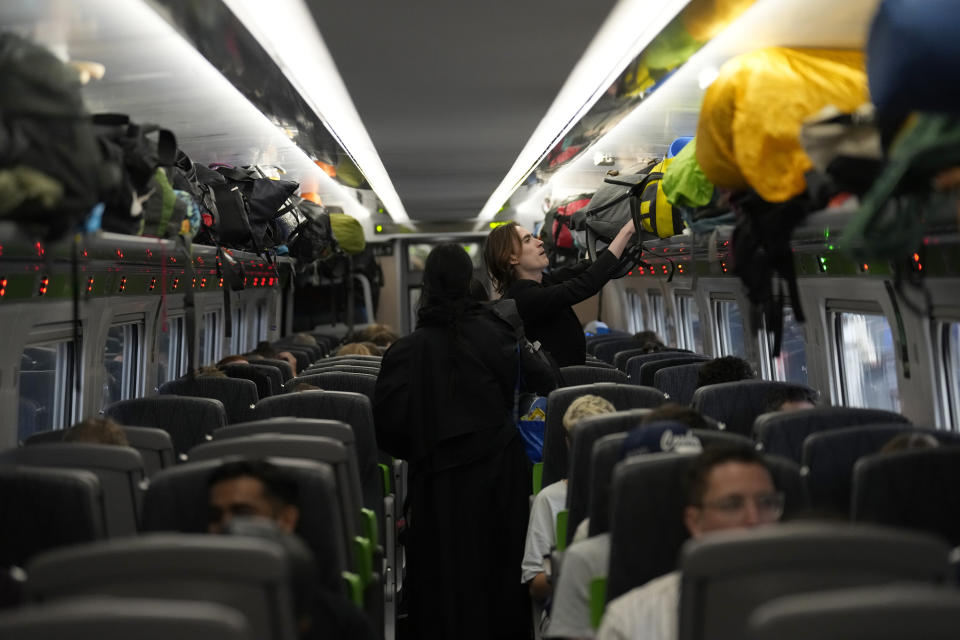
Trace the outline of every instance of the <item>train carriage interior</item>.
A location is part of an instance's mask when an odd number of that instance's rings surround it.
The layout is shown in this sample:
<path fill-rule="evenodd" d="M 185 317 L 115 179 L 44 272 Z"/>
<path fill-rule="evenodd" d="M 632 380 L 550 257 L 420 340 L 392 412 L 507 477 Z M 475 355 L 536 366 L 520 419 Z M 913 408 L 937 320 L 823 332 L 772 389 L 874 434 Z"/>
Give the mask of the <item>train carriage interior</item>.
<path fill-rule="evenodd" d="M 826 638 L 957 637 L 960 627 L 960 375 L 960 8 L 955 0 L 539 0 L 483 3 L 272 0 L 3 0 L 0 14 L 0 638 L 108 638 L 135 633 L 227 639 L 352 637 L 398 639 L 458 637 L 581 638 L 649 637 L 620 629 L 631 594 L 680 571 L 670 631 L 654 638 L 790 638 L 809 628 Z M 422 330 L 428 255 L 446 242 L 463 247 L 485 306 L 504 295 L 484 253 L 489 234 L 508 225 L 543 250 L 547 278 L 617 257 L 602 283 L 572 304 L 586 350 L 557 370 L 555 389 L 522 405 L 518 379 L 509 423 L 533 438 L 523 499 L 536 506 L 558 481 L 566 498 L 550 508 L 539 582 L 515 561 L 529 614 L 520 628 L 500 629 L 497 610 L 472 620 L 486 576 L 462 578 L 474 604 L 424 617 L 413 546 L 411 496 L 424 489 L 424 467 L 380 448 L 382 377 L 391 367 L 390 346 Z M 784 524 L 699 537 L 678 515 L 695 506 L 679 484 L 698 456 L 681 447 L 692 438 L 699 448 L 741 447 L 767 467 L 780 503 L 753 496 L 725 509 L 783 514 Z M 233 467 L 262 480 L 272 525 L 218 499 L 216 489 Z M 567 610 L 563 585 L 591 548 L 604 558 Z M 586 393 L 608 401 L 614 413 L 567 425 L 564 412 Z M 665 421 L 691 429 L 623 458 L 639 432 Z M 742 363 L 746 373 L 709 381 L 705 372 L 717 361 Z M 412 389 L 426 375 L 411 364 L 403 373 Z M 618 229 L 637 228 L 620 254 Z M 276 506 L 290 493 L 298 517 Z M 561 626 L 579 614 L 581 628 Z"/>

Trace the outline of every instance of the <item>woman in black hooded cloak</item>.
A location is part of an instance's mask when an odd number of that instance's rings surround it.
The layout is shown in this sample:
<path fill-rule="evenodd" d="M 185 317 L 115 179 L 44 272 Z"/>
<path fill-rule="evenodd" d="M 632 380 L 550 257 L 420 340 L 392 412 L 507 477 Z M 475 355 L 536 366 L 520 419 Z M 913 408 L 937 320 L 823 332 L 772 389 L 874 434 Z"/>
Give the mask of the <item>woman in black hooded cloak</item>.
<path fill-rule="evenodd" d="M 492 307 L 469 296 L 473 265 L 465 251 L 454 243 L 436 246 L 426 260 L 422 300 L 415 332 L 395 342 L 383 357 L 375 393 L 374 412 L 379 448 L 409 462 L 406 541 L 407 563 L 405 583 L 411 637 L 421 640 L 528 638 L 530 610 L 526 590 L 519 579 L 527 519 L 531 469 L 514 421 L 514 400 L 519 369 L 518 342 L 514 328 L 492 311 Z"/>

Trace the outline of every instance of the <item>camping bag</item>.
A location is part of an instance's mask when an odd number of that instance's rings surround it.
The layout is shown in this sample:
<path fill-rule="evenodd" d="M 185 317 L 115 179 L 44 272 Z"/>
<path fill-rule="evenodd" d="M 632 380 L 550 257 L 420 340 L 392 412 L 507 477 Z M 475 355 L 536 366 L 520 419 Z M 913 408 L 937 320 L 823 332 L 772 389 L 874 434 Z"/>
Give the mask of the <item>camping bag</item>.
<path fill-rule="evenodd" d="M 362 226 L 358 220 L 344 213 L 330 212 L 329 216 L 334 238 L 341 249 L 351 255 L 356 255 L 364 251 L 366 243 Z"/>
<path fill-rule="evenodd" d="M 80 81 L 77 73 L 44 48 L 11 33 L 2 33 L 0 37 L 0 76 L 3 86 L 0 96 L 0 218 L 22 223 L 47 240 L 54 240 L 69 232 L 98 202 L 101 182 L 107 178 L 89 117 L 83 106 Z"/>
<path fill-rule="evenodd" d="M 908 113 L 916 110 L 960 115 L 960 36 L 960 3 L 954 0 L 882 0 L 872 22 L 866 47 L 870 94 L 877 111 L 878 121 L 887 143 Z"/>
<path fill-rule="evenodd" d="M 696 136 L 696 157 L 706 177 L 718 187 L 742 191 L 752 189 L 766 202 L 784 202 L 805 192 L 805 173 L 813 166 L 800 144 L 799 136 L 802 122 L 829 104 L 847 114 L 869 100 L 863 54 L 858 51 L 770 47 L 739 55 L 722 64 L 718 78 L 705 91 Z"/>
<path fill-rule="evenodd" d="M 573 214 L 588 205 L 591 199 L 591 195 L 583 194 L 567 200 L 563 203 L 557 206 L 556 213 L 552 226 L 552 234 L 555 246 L 562 249 L 575 249 L 574 239 L 571 233 Z"/>
<path fill-rule="evenodd" d="M 305 199 L 298 205 L 304 219 L 289 240 L 290 255 L 298 260 L 298 266 L 303 267 L 313 262 L 331 257 L 336 250 L 336 242 L 334 238 L 329 215 L 325 208 Z"/>
<path fill-rule="evenodd" d="M 683 232 L 683 223 L 679 211 L 675 212 L 667 198 L 662 187 L 662 179 L 665 171 L 672 162 L 673 158 L 668 158 L 655 165 L 648 176 L 648 180 L 639 197 L 639 216 L 643 229 L 661 238 L 670 237 Z"/>
<path fill-rule="evenodd" d="M 216 166 L 215 173 L 221 175 L 222 181 L 212 177 L 208 171 L 199 175 L 200 179 L 211 187 L 216 202 L 217 214 L 209 234 L 213 236 L 217 244 L 225 247 L 261 253 L 285 242 L 288 238 L 279 236 L 273 222 L 279 217 L 292 210 L 294 205 L 288 201 L 299 186 L 297 182 L 268 179 L 249 167 Z"/>

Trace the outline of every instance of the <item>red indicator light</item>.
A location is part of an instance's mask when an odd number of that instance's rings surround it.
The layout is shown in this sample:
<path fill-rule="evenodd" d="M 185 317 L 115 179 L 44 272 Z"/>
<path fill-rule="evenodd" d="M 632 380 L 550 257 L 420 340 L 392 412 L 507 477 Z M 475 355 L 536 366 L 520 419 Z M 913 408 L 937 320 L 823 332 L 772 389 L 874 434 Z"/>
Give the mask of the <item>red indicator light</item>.
<path fill-rule="evenodd" d="M 35 245 L 37 252 L 38 256 L 42 257 L 44 255 L 45 251 L 44 247 L 43 247 L 42 243 L 38 242 Z"/>
<path fill-rule="evenodd" d="M 6 296 L 5 295 L 7 284 L 8 282 L 6 278 L 2 278 L 1 280 L 0 278 L 0 297 Z"/>
<path fill-rule="evenodd" d="M 155 289 L 156 285 L 156 279 L 155 277 L 151 279 L 151 282 L 149 286 L 149 290 L 152 291 Z"/>
<path fill-rule="evenodd" d="M 116 251 L 118 258 L 123 259 L 124 255 L 121 249 L 118 248 Z"/>
<path fill-rule="evenodd" d="M 253 287 L 257 287 L 258 285 L 259 278 L 258 277 L 254 277 L 252 283 Z"/>
<path fill-rule="evenodd" d="M 86 258 L 87 256 L 88 258 L 88 252 L 85 248 L 82 255 Z"/>
<path fill-rule="evenodd" d="M 121 278 L 119 290 L 121 293 L 124 292 L 127 280 L 125 276 Z"/>
<path fill-rule="evenodd" d="M 87 281 L 87 293 L 92 293 L 94 282 L 94 277 L 89 277 Z"/>
<path fill-rule="evenodd" d="M 146 249 L 146 253 L 147 257 L 152 257 L 153 255 L 151 250 L 150 249 Z"/>
<path fill-rule="evenodd" d="M 725 262 L 721 262 L 722 271 L 725 273 L 727 272 L 727 266 Z"/>
<path fill-rule="evenodd" d="M 198 278 L 194 277 L 192 279 L 192 288 L 196 288 L 197 284 L 197 279 Z"/>
<path fill-rule="evenodd" d="M 223 277 L 219 278 L 219 287 L 222 288 L 223 286 Z"/>
<path fill-rule="evenodd" d="M 669 273 L 668 272 L 668 268 L 666 265 L 662 265 L 662 272 L 665 274 Z"/>
<path fill-rule="evenodd" d="M 206 277 L 202 277 L 201 280 L 201 288 L 205 287 L 206 285 L 206 281 L 207 281 Z"/>
<path fill-rule="evenodd" d="M 632 270 L 630 272 L 629 270 L 627 276 L 632 276 L 633 272 Z"/>
<path fill-rule="evenodd" d="M 179 278 L 174 278 L 173 283 L 173 289 L 175 290 L 178 288 L 179 284 Z"/>
<path fill-rule="evenodd" d="M 48 289 L 49 281 L 49 277 L 43 277 L 41 281 L 41 285 L 39 291 L 39 295 L 42 296 L 46 294 Z"/>
<path fill-rule="evenodd" d="M 172 263 L 176 263 L 177 261 L 175 257 L 174 256 L 170 256 L 170 260 Z"/>
<path fill-rule="evenodd" d="M 274 286 L 277 280 L 275 277 L 271 277 L 270 280 L 270 285 L 271 287 Z M 630 273 L 632 274 L 632 270 Z"/>
<path fill-rule="evenodd" d="M 198 256 L 197 258 L 197 262 L 202 265 L 204 262 L 202 257 Z"/>
<path fill-rule="evenodd" d="M 862 269 L 864 272 L 869 271 L 869 265 L 865 263 L 862 265 Z"/>
<path fill-rule="evenodd" d="M 244 286 L 246 286 L 248 279 L 245 275 L 243 282 Z"/>
<path fill-rule="evenodd" d="M 920 260 L 919 254 L 918 253 L 914 253 L 913 255 L 913 259 L 915 262 L 919 262 Z"/>

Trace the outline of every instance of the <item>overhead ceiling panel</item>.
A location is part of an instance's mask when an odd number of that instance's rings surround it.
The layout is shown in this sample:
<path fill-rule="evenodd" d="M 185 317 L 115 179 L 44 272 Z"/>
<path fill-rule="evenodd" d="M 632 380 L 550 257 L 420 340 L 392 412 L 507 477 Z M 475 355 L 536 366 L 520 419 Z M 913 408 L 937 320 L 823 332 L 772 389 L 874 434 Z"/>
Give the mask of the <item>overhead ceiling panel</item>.
<path fill-rule="evenodd" d="M 431 0 L 408 3 L 359 0 L 337 3 L 309 0 L 310 9 L 357 109 L 411 220 L 440 220 L 475 217 L 513 163 L 610 10 L 614 0 L 526 0 L 522 2 L 499 0 L 465 3 Z"/>

